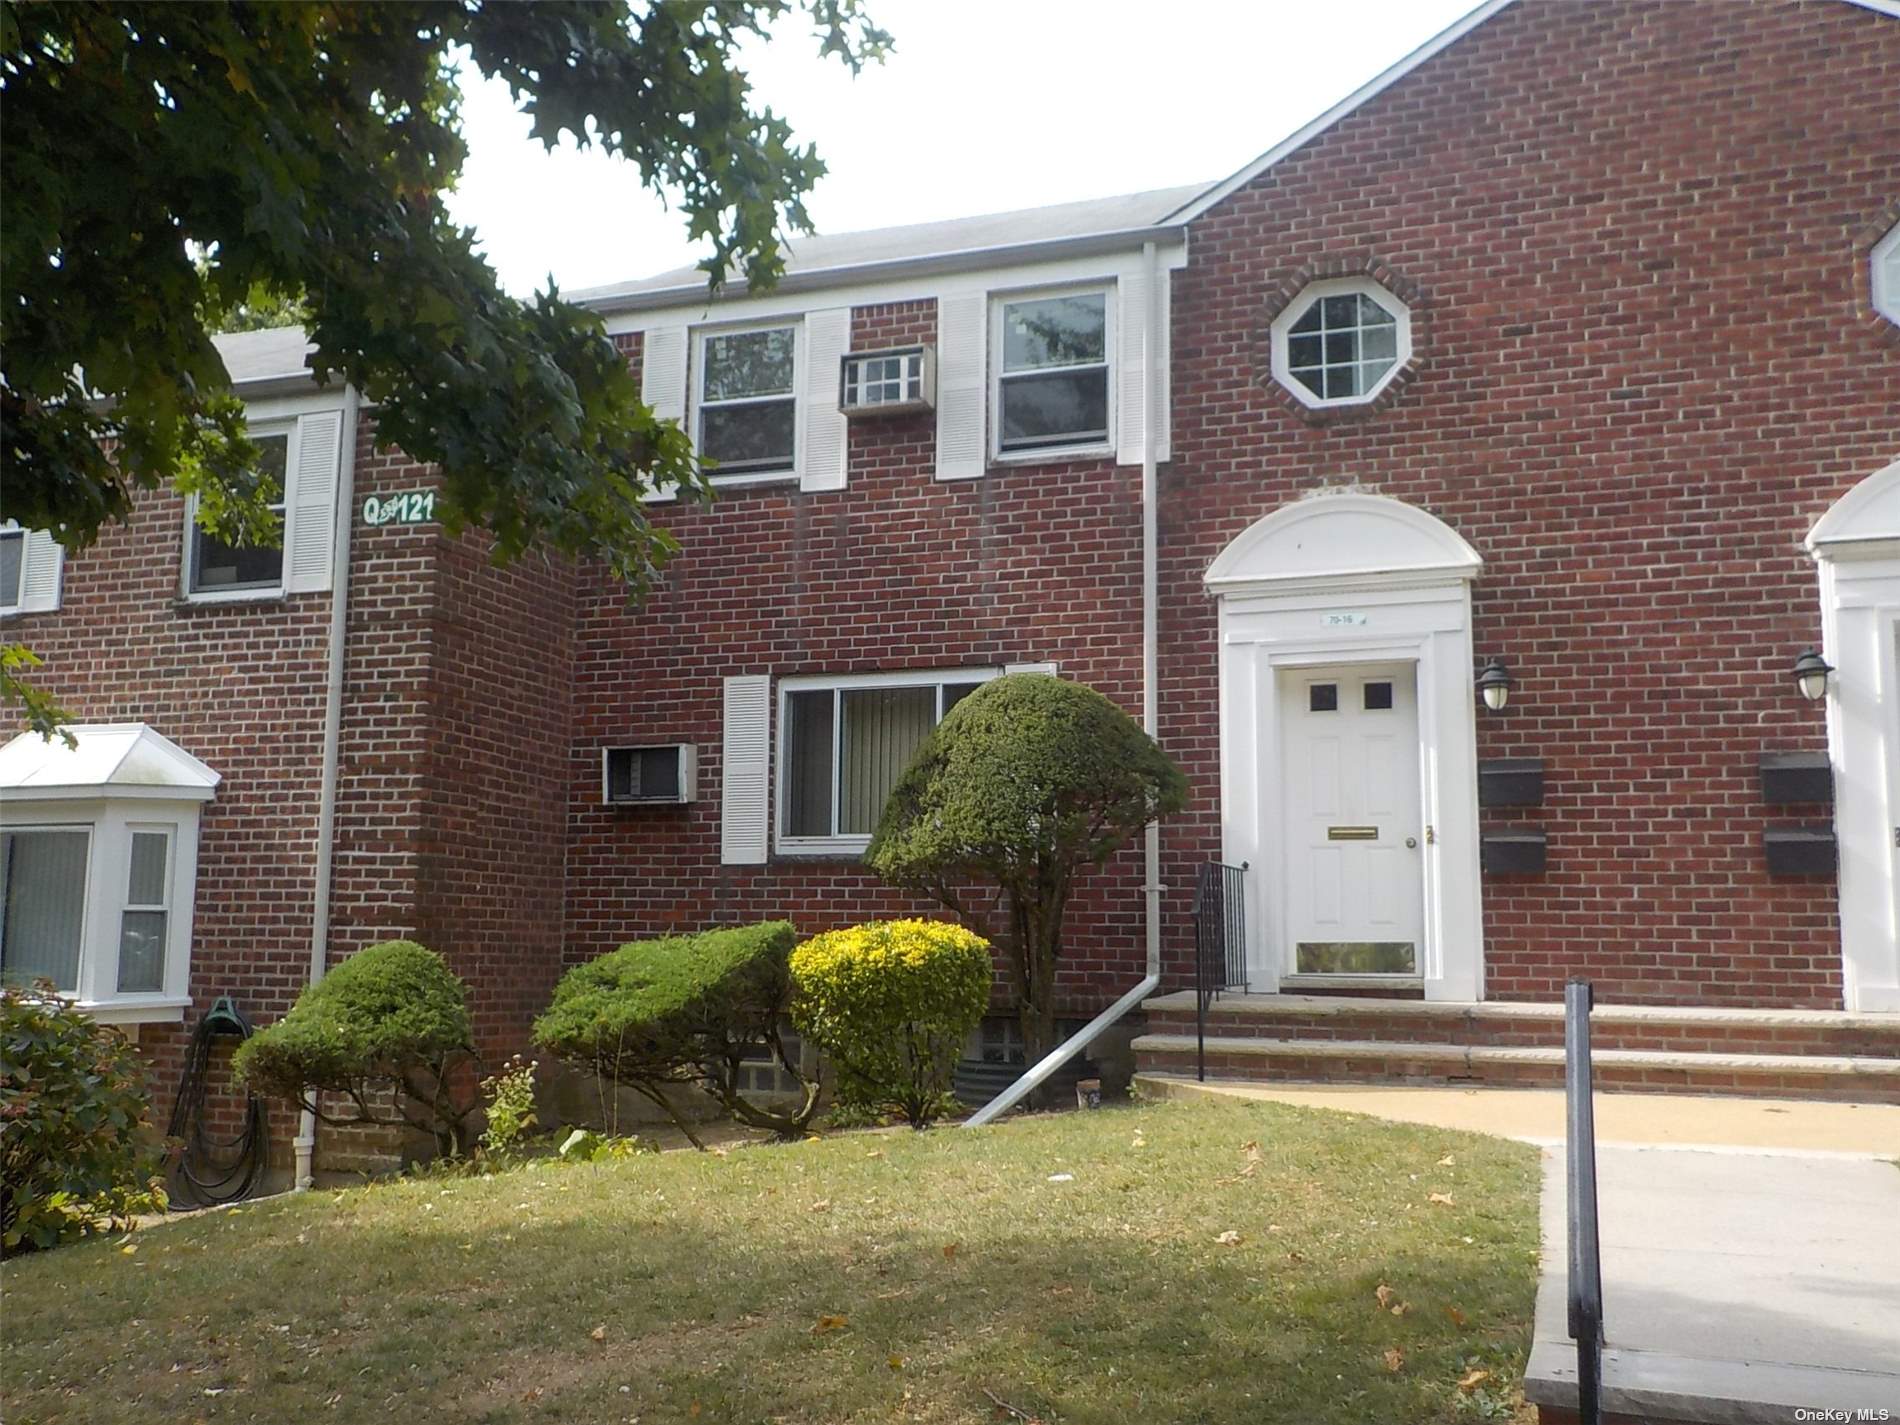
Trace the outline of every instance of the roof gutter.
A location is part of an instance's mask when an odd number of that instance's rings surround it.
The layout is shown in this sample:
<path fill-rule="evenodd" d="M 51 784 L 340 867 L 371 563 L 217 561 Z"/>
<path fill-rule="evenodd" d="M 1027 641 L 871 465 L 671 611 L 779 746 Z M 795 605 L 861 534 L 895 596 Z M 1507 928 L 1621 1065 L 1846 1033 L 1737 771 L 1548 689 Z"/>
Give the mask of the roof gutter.
<path fill-rule="evenodd" d="M 325 975 L 330 924 L 347 626 L 351 536 L 354 520 L 354 469 L 360 406 L 359 392 L 351 385 L 345 392 L 333 544 L 332 592 L 327 655 L 327 681 L 322 744 L 317 850 L 313 879 L 313 910 L 307 983 L 314 985 Z M 294 1145 L 296 1190 L 312 1186 L 317 1120 L 311 1108 L 303 1108 Z"/>
<path fill-rule="evenodd" d="M 1016 262 L 1096 255 L 1186 240 L 1186 224 L 1159 224 L 1027 243 L 1011 243 L 939 253 L 914 255 L 785 274 L 770 289 L 772 294 L 793 293 L 886 280 L 982 270 Z M 625 293 L 570 297 L 572 303 L 602 315 L 671 308 L 751 296 L 747 283 L 735 280 L 713 294 L 703 282 Z"/>

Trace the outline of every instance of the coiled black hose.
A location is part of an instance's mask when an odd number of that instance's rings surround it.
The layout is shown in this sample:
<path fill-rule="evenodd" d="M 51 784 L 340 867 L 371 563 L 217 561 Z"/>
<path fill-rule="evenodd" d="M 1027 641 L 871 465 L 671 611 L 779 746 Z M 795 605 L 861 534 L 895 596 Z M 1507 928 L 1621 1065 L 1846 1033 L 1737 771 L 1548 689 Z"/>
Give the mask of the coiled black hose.
<path fill-rule="evenodd" d="M 261 1182 L 267 1159 L 268 1129 L 265 1101 L 255 1093 L 249 1093 L 242 1127 L 232 1138 L 220 1140 L 206 1134 L 205 1103 L 212 1056 L 217 1038 L 234 1037 L 241 1042 L 253 1033 L 253 1027 L 227 996 L 221 996 L 199 1021 L 190 1040 L 168 1131 L 169 1136 L 183 1144 L 174 1167 L 173 1208 L 186 1209 L 237 1202 L 250 1194 Z"/>

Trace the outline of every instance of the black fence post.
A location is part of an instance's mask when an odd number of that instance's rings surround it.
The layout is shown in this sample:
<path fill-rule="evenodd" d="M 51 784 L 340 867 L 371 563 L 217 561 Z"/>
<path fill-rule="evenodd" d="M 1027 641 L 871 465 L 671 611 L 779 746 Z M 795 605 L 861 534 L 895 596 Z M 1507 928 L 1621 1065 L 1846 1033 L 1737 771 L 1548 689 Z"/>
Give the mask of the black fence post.
<path fill-rule="evenodd" d="M 1579 1418 L 1583 1425 L 1600 1425 L 1603 1315 L 1594 1120 L 1590 1017 L 1594 995 L 1589 981 L 1573 980 L 1565 988 L 1565 1065 L 1567 1130 L 1567 1228 L 1568 1333 L 1577 1344 L 1578 1364 Z"/>

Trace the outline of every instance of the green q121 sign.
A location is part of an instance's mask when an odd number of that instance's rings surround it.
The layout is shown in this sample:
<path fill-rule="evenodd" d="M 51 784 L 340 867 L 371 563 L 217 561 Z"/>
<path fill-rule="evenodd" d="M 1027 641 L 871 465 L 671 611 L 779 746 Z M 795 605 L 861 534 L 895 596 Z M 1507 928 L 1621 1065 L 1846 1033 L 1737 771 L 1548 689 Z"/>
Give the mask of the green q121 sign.
<path fill-rule="evenodd" d="M 398 493 L 382 498 L 367 496 L 362 507 L 363 520 L 371 527 L 395 524 L 417 524 L 431 522 L 435 519 L 436 491 L 428 490 Z"/>

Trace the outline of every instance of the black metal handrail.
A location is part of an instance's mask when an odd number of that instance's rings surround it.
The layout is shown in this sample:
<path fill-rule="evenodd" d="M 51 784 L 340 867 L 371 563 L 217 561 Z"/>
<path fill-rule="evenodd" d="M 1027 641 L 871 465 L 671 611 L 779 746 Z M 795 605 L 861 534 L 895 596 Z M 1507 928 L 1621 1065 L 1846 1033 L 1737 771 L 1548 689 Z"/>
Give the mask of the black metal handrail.
<path fill-rule="evenodd" d="M 1601 1417 L 1603 1306 L 1599 1234 L 1590 1019 L 1594 995 L 1589 981 L 1573 980 L 1566 987 L 1565 1067 L 1567 1124 L 1568 1334 L 1577 1343 L 1578 1363 L 1579 1419 L 1582 1425 L 1599 1425 Z"/>
<path fill-rule="evenodd" d="M 1197 1020 L 1197 1076 L 1205 1082 L 1206 1017 L 1210 1004 L 1224 990 L 1246 986 L 1245 882 L 1246 863 L 1236 866 L 1210 861 L 1198 867 L 1193 917 L 1195 925 Z"/>

